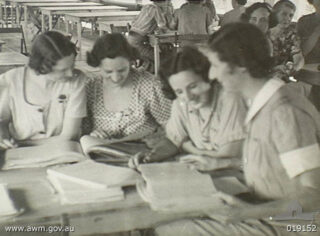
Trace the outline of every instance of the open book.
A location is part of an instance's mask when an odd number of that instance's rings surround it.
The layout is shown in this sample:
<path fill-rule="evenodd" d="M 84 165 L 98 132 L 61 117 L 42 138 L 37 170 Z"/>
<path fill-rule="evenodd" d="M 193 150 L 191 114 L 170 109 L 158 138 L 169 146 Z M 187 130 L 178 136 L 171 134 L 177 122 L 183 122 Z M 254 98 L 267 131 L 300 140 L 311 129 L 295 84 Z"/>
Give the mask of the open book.
<path fill-rule="evenodd" d="M 4 154 L 4 164 L 1 168 L 4 170 L 22 168 L 44 167 L 58 164 L 78 162 L 91 158 L 99 162 L 105 162 L 105 163 L 123 166 L 127 166 L 128 161 L 132 155 L 148 149 L 146 145 L 142 142 L 132 141 L 135 137 L 130 136 L 122 139 L 104 140 L 88 136 L 84 136 L 80 139 L 80 143 L 72 141 L 52 141 L 34 146 L 22 147 L 7 150 Z M 38 143 L 34 143 L 33 145 Z"/>
<path fill-rule="evenodd" d="M 186 164 L 169 162 L 168 163 L 146 164 L 140 165 L 138 168 L 144 180 L 137 183 L 137 189 L 141 197 L 147 202 L 149 202 L 152 209 L 160 211 L 181 212 L 188 212 L 201 211 L 213 208 L 220 207 L 221 203 L 215 195 L 218 191 L 222 191 L 224 190 L 217 189 L 209 174 L 202 174 L 195 170 L 191 170 Z M 247 191 L 247 188 L 238 181 L 236 181 L 230 177 L 224 179 L 219 178 L 217 185 L 222 186 L 232 183 L 233 188 L 229 190 L 228 194 L 236 194 Z"/>

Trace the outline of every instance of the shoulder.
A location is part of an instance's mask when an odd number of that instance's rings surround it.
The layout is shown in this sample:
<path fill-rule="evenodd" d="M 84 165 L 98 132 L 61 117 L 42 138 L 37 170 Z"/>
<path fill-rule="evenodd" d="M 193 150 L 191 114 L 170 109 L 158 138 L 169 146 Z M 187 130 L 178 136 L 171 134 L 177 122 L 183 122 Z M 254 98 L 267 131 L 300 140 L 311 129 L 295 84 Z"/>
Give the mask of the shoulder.
<path fill-rule="evenodd" d="M 312 22 L 316 20 L 315 16 L 314 18 L 315 14 L 313 13 L 311 14 L 305 15 L 299 18 L 298 23 L 297 21 L 298 25 L 305 25 L 307 23 Z"/>
<path fill-rule="evenodd" d="M 24 77 L 24 74 L 26 67 L 19 67 L 10 70 L 0 75 L 0 83 L 1 85 L 6 84 L 6 86 L 15 85 L 19 84 L 21 80 L 21 83 Z"/>
<path fill-rule="evenodd" d="M 143 87 L 145 89 L 149 89 L 156 85 L 157 84 L 157 80 L 154 75 L 144 70 L 139 70 L 132 68 L 129 75 L 131 77 L 128 79 L 132 79 L 136 81 L 139 87 Z"/>
<path fill-rule="evenodd" d="M 141 10 L 141 12 L 149 12 L 154 11 L 159 9 L 159 8 L 156 4 L 152 3 L 150 4 L 144 5 Z"/>

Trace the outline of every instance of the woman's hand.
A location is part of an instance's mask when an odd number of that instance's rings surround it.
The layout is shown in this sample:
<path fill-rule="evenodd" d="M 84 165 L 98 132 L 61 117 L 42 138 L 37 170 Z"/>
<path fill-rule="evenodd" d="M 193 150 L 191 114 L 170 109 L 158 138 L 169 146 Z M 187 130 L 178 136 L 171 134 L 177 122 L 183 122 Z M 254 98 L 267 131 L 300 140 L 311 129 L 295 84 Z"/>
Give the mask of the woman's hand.
<path fill-rule="evenodd" d="M 155 158 L 154 157 L 155 154 L 153 150 L 150 151 L 142 152 L 140 152 L 138 153 L 132 157 L 131 158 L 128 163 L 128 166 L 133 169 L 137 169 L 139 165 L 139 164 L 144 163 L 152 162 Z"/>
<path fill-rule="evenodd" d="M 108 133 L 103 130 L 99 129 L 100 130 L 95 130 L 90 133 L 90 136 L 102 139 L 110 138 L 109 137 Z"/>
<path fill-rule="evenodd" d="M 180 162 L 188 164 L 191 168 L 194 168 L 201 171 L 209 171 L 217 169 L 219 169 L 218 164 L 218 160 L 215 158 L 210 157 L 206 156 L 188 155 L 181 158 L 180 157 Z"/>
<path fill-rule="evenodd" d="M 0 150 L 5 150 L 13 148 L 17 148 L 18 146 L 14 139 L 0 139 Z"/>

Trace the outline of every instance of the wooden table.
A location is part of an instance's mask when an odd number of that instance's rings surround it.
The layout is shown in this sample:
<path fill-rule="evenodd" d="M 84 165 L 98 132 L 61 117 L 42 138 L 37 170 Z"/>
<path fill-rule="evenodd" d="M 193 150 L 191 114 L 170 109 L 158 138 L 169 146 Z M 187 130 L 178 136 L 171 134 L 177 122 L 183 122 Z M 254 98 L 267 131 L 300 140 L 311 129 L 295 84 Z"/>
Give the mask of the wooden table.
<path fill-rule="evenodd" d="M 24 12 L 24 19 L 26 23 L 28 20 L 28 18 L 29 12 L 34 10 L 35 9 L 43 7 L 70 7 L 74 6 L 75 7 L 79 6 L 83 7 L 90 6 L 100 6 L 103 4 L 92 2 L 67 2 L 63 0 L 60 2 L 45 2 L 33 3 L 35 2 L 29 3 L 22 3 L 21 5 L 23 6 Z"/>
<path fill-rule="evenodd" d="M 69 32 L 69 22 L 73 23 L 77 23 L 77 34 L 80 51 L 81 53 L 81 37 L 82 29 L 81 22 L 85 20 L 94 20 L 98 18 L 104 21 L 113 21 L 111 22 L 120 21 L 131 21 L 141 12 L 137 11 L 123 11 L 113 12 L 107 11 L 105 12 L 92 12 L 72 13 L 66 13 L 65 16 L 66 30 L 68 34 Z"/>
<path fill-rule="evenodd" d="M 15 67 L 24 66 L 27 62 L 28 64 L 28 57 L 22 54 L 15 52 L 1 52 L 0 55 L 0 73 L 3 73 Z"/>
<path fill-rule="evenodd" d="M 47 0 L 10 0 L 10 6 L 11 4 L 12 8 L 16 8 L 16 20 L 20 21 L 20 6 L 24 3 L 47 3 L 51 2 L 51 3 L 71 2 L 79 2 L 79 0 Z"/>
<path fill-rule="evenodd" d="M 137 229 L 149 228 L 163 222 L 171 221 L 182 217 L 182 214 L 169 214 L 161 213 L 151 210 L 148 204 L 141 199 L 134 187 L 125 188 L 125 200 L 119 201 L 71 205 L 60 205 L 59 196 L 54 192 L 53 188 L 46 177 L 46 168 L 40 168 L 38 169 L 25 169 L 5 171 L 0 171 L 0 183 L 7 183 L 13 200 L 18 208 L 24 208 L 24 212 L 21 215 L 5 219 L 0 218 L 0 235 L 6 235 L 5 226 L 32 226 L 36 225 L 47 226 L 70 226 L 74 227 L 74 231 L 64 235 L 93 235 L 105 233 L 112 233 L 124 231 L 129 231 Z"/>
<path fill-rule="evenodd" d="M 102 12 L 111 11 L 123 11 L 127 10 L 127 8 L 118 6 L 72 6 L 65 6 L 61 7 L 40 7 L 40 8 L 42 15 L 42 30 L 44 33 L 45 27 L 45 17 L 47 14 L 49 21 L 49 30 L 53 29 L 52 28 L 52 17 L 53 15 L 57 15 L 61 16 L 67 13 L 74 12 L 95 12 L 104 11 Z"/>
<path fill-rule="evenodd" d="M 160 64 L 160 44 L 163 43 L 171 43 L 178 47 L 180 44 L 186 42 L 194 44 L 204 44 L 208 41 L 209 35 L 179 35 L 175 32 L 167 32 L 169 33 L 148 35 L 150 45 L 153 46 L 154 50 L 154 55 L 155 73 L 157 76 Z"/>

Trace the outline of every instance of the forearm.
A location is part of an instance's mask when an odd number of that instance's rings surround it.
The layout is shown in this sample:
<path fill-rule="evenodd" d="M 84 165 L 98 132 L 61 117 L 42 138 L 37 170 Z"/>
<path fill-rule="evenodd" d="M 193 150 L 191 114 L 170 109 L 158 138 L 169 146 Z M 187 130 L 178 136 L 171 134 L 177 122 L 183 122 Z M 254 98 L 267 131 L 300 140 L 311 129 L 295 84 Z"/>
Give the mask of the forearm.
<path fill-rule="evenodd" d="M 294 55 L 293 58 L 293 67 L 294 71 L 297 71 L 301 69 L 304 65 L 304 57 L 302 53 L 301 52 L 299 53 Z"/>
<path fill-rule="evenodd" d="M 162 140 L 161 140 L 157 146 L 152 150 L 152 155 L 150 160 L 151 162 L 155 162 L 165 160 L 178 154 L 179 153 L 179 149 L 168 139 L 166 138 Z"/>
<path fill-rule="evenodd" d="M 320 37 L 320 33 L 316 31 L 307 39 L 302 41 L 301 46 L 302 51 L 305 56 L 307 55 L 313 50 L 317 43 Z"/>

